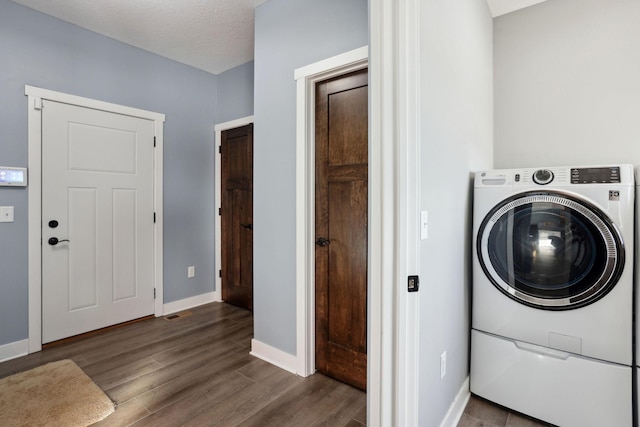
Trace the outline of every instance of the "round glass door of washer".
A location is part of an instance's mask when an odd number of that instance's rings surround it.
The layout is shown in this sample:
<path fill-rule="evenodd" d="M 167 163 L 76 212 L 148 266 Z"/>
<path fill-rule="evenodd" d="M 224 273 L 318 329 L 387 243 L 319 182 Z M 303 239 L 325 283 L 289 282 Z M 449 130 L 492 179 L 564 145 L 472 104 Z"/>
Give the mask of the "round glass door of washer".
<path fill-rule="evenodd" d="M 496 287 L 507 296 L 525 305 L 548 310 L 568 310 L 591 304 L 606 295 L 615 285 L 621 276 L 624 265 L 625 254 L 623 241 L 617 228 L 600 209 L 576 197 L 554 192 L 525 192 L 505 200 L 492 209 L 483 220 L 478 232 L 476 249 L 480 263 L 486 275 Z"/>

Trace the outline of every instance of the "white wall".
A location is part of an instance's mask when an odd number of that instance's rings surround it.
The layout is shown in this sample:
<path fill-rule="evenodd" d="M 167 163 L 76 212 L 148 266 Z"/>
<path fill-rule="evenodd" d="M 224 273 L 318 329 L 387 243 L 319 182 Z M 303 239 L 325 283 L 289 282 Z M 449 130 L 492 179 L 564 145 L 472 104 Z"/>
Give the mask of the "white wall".
<path fill-rule="evenodd" d="M 640 0 L 552 0 L 494 19 L 495 115 L 495 166 L 504 168 L 530 166 L 577 165 L 620 163 L 640 164 Z"/>
<path fill-rule="evenodd" d="M 486 2 L 474 0 L 443 1 L 421 1 L 420 114 L 421 127 L 420 144 L 420 209 L 427 210 L 429 218 L 429 237 L 420 244 L 421 256 L 419 378 L 419 426 L 438 426 L 468 375 L 471 276 L 470 271 L 471 239 L 472 171 L 492 167 L 493 122 L 492 19 Z M 447 351 L 447 374 L 440 379 L 440 354 Z"/>

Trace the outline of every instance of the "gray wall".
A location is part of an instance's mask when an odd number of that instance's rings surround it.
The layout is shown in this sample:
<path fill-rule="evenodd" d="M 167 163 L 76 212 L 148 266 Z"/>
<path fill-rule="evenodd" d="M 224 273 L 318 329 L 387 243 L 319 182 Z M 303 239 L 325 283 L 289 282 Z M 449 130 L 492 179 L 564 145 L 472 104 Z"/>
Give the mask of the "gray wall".
<path fill-rule="evenodd" d="M 420 110 L 421 124 L 421 148 L 420 207 L 429 212 L 429 237 L 421 243 L 420 329 L 419 364 L 419 426 L 439 426 L 468 375 L 471 278 L 470 274 L 472 185 L 471 176 L 474 171 L 492 167 L 493 124 L 492 18 L 485 1 L 462 0 L 457 2 L 437 1 L 421 2 Z M 440 354 L 447 351 L 447 368 L 445 377 L 440 380 Z"/>
<path fill-rule="evenodd" d="M 368 44 L 368 13 L 366 0 L 271 0 L 256 8 L 255 49 L 255 68 L 254 227 L 254 335 L 257 340 L 291 354 L 296 354 L 295 213 L 295 173 L 296 89 L 294 78 L 294 69 Z"/>
<path fill-rule="evenodd" d="M 216 123 L 221 123 L 253 115 L 254 105 L 254 61 L 251 61 L 219 74 L 218 75 L 217 110 Z"/>
<path fill-rule="evenodd" d="M 617 163 L 640 164 L 640 2 L 636 0 L 553 0 L 496 18 L 494 24 L 495 76 L 495 167 L 579 165 Z"/>
<path fill-rule="evenodd" d="M 214 202 L 213 198 L 214 168 L 213 140 L 216 115 L 217 77 L 82 29 L 23 7 L 7 0 L 0 0 L 0 139 L 0 165 L 27 167 L 27 100 L 24 94 L 25 84 L 166 114 L 164 138 L 164 186 L 165 240 L 164 263 L 165 303 L 213 291 L 214 277 Z M 27 189 L 0 189 L 0 205 L 14 205 L 16 222 L 0 225 L 0 345 L 26 339 L 28 334 L 27 207 Z M 196 265 L 196 278 L 186 279 L 188 265 Z"/>

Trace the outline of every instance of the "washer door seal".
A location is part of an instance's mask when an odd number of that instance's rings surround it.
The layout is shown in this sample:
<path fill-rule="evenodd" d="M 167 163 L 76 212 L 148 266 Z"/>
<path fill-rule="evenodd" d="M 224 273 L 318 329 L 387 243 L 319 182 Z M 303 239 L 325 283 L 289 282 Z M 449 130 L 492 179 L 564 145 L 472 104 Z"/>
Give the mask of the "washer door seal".
<path fill-rule="evenodd" d="M 624 268 L 625 252 L 623 240 L 617 227 L 601 210 L 588 202 L 571 195 L 555 192 L 525 192 L 504 200 L 488 213 L 481 224 L 477 238 L 477 254 L 485 274 L 498 289 L 509 297 L 523 304 L 537 308 L 551 310 L 567 310 L 586 306 L 605 296 L 617 283 Z"/>

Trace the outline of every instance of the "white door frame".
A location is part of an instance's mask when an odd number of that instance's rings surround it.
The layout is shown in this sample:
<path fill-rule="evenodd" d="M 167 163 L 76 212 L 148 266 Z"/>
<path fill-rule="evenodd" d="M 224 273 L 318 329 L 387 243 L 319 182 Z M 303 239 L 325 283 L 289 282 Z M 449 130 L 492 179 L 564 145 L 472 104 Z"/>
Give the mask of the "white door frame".
<path fill-rule="evenodd" d="M 219 272 L 222 268 L 222 253 L 221 230 L 221 217 L 218 212 L 221 208 L 222 180 L 221 175 L 221 155 L 220 151 L 221 143 L 221 133 L 226 130 L 232 129 L 248 125 L 254 123 L 254 115 L 225 122 L 215 125 L 215 205 L 216 209 L 215 222 L 215 280 L 214 301 L 222 301 L 221 287 L 222 279 Z"/>
<path fill-rule="evenodd" d="M 407 275 L 420 275 L 419 209 L 420 205 L 420 145 L 421 141 L 420 118 L 420 0 L 369 0 L 370 84 L 370 205 L 373 210 L 370 215 L 370 282 L 371 288 L 368 381 L 368 426 L 419 426 L 420 335 L 419 292 L 409 294 L 407 290 Z"/>
<path fill-rule="evenodd" d="M 29 176 L 28 199 L 28 302 L 29 320 L 28 354 L 42 350 L 42 255 L 41 251 L 42 233 L 42 202 L 42 103 L 43 99 L 155 121 L 156 148 L 154 152 L 154 209 L 156 216 L 154 231 L 154 275 L 156 294 L 154 313 L 156 317 L 163 315 L 163 144 L 163 126 L 166 115 L 109 103 L 25 85 L 25 94 L 28 98 L 28 160 Z"/>

